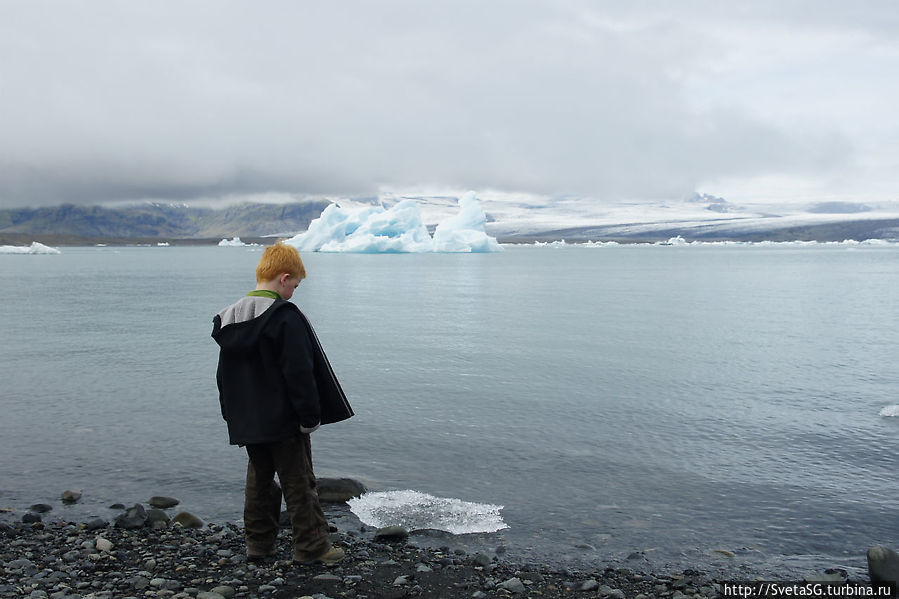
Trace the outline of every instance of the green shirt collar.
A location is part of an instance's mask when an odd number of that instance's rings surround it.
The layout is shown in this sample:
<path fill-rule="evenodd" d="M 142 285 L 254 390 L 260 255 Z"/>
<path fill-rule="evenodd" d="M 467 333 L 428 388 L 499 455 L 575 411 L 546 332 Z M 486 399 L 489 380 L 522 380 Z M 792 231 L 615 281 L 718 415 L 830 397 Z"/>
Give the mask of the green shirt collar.
<path fill-rule="evenodd" d="M 255 290 L 248 293 L 247 292 L 247 296 L 258 297 L 264 297 L 273 299 L 277 300 L 279 299 L 284 299 L 276 292 L 268 290 Z"/>

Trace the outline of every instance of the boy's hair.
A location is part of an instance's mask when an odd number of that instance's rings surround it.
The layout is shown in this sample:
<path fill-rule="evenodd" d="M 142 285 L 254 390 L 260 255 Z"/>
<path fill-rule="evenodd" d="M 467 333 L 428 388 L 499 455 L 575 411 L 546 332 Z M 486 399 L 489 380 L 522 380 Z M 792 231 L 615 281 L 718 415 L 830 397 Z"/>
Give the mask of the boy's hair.
<path fill-rule="evenodd" d="M 274 245 L 266 247 L 256 269 L 256 275 L 257 283 L 271 281 L 283 273 L 288 273 L 293 276 L 302 279 L 306 278 L 306 271 L 297 249 L 292 246 L 279 241 Z"/>

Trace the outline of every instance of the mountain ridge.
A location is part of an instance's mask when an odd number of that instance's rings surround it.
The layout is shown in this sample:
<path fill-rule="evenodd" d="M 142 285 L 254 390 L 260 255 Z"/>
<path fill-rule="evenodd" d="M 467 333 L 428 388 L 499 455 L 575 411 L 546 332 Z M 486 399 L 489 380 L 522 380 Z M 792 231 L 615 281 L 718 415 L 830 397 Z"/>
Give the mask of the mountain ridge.
<path fill-rule="evenodd" d="M 0 237 L 20 237 L 25 235 L 84 238 L 159 239 L 192 239 L 232 237 L 264 237 L 289 234 L 305 230 L 313 218 L 317 218 L 329 201 L 322 200 L 281 204 L 246 203 L 217 209 L 174 204 L 152 203 L 114 208 L 95 205 L 88 206 L 68 204 L 50 207 L 8 209 L 0 210 Z"/>
<path fill-rule="evenodd" d="M 831 241 L 877 239 L 899 239 L 899 210 L 891 206 L 876 209 L 860 203 L 827 202 L 801 207 L 743 206 L 709 194 L 695 194 L 681 201 L 651 205 L 615 204 L 575 209 L 563 203 L 483 201 L 488 233 L 504 243 L 526 243 L 536 241 L 616 241 L 624 243 L 665 241 L 678 235 L 689 240 L 722 241 Z M 116 207 L 67 204 L 52 207 L 0 209 L 0 245 L 39 242 L 52 245 L 134 244 L 153 243 L 207 244 L 234 237 L 257 243 L 270 243 L 274 237 L 290 237 L 306 229 L 332 201 L 320 199 L 276 204 L 246 203 L 217 208 L 165 203 L 148 203 Z M 428 231 L 458 210 L 455 198 L 441 197 L 347 198 L 339 203 L 363 208 L 375 205 L 388 206 L 402 199 L 414 199 L 420 204 Z"/>

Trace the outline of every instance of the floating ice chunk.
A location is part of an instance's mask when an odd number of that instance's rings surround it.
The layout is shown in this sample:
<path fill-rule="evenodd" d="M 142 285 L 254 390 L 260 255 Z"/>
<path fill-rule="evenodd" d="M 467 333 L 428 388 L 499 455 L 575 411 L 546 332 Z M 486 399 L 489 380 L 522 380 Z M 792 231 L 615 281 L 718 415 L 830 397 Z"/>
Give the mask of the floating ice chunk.
<path fill-rule="evenodd" d="M 433 236 L 434 251 L 441 252 L 489 252 L 502 251 L 495 238 L 486 235 L 486 216 L 473 192 L 467 192 L 459 201 L 460 208 L 459 213 L 446 219 L 437 226 Z"/>
<path fill-rule="evenodd" d="M 396 525 L 402 526 L 409 530 L 428 529 L 442 530 L 455 534 L 494 532 L 509 527 L 503 522 L 500 512 L 504 506 L 469 502 L 451 498 L 441 498 L 413 490 L 370 492 L 348 501 L 351 511 L 364 523 L 370 526 L 381 527 Z"/>
<path fill-rule="evenodd" d="M 260 244 L 248 244 L 244 242 L 239 237 L 235 237 L 230 240 L 226 239 L 222 239 L 218 244 L 218 246 L 223 247 L 242 247 L 257 246 Z"/>
<path fill-rule="evenodd" d="M 899 405 L 892 405 L 884 407 L 880 412 L 879 415 L 883 417 L 899 417 Z"/>
<path fill-rule="evenodd" d="M 535 247 L 549 247 L 557 249 L 560 248 L 564 248 L 570 245 L 563 239 L 561 240 L 556 240 L 551 242 L 547 242 L 535 241 L 534 244 Z"/>
<path fill-rule="evenodd" d="M 660 245 L 687 245 L 688 243 L 682 236 L 678 235 L 675 237 L 669 238 L 667 242 L 661 242 Z"/>
<path fill-rule="evenodd" d="M 61 254 L 60 250 L 42 244 L 34 241 L 30 246 L 0 246 L 0 254 Z"/>
<path fill-rule="evenodd" d="M 307 231 L 286 241 L 303 251 L 373 253 L 468 252 L 491 252 L 503 250 L 494 238 L 488 236 L 485 231 L 486 217 L 473 193 L 467 193 L 460 201 L 460 210 L 458 214 L 447 219 L 438 225 L 432 238 L 422 220 L 421 207 L 413 200 L 404 200 L 389 209 L 381 207 L 371 207 L 354 211 L 332 204 L 326 207 L 319 217 L 311 222 Z"/>

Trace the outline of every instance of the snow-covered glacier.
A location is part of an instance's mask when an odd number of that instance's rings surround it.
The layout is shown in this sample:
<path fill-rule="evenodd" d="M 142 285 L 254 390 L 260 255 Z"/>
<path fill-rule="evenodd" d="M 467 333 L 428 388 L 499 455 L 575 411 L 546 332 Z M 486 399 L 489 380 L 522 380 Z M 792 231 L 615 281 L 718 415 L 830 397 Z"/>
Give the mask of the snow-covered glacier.
<path fill-rule="evenodd" d="M 372 253 L 469 252 L 494 252 L 503 250 L 496 239 L 486 234 L 486 217 L 474 192 L 468 192 L 459 199 L 459 212 L 438 224 L 432 237 L 422 219 L 421 206 L 414 200 L 406 199 L 388 209 L 383 207 L 368 207 L 354 210 L 334 204 L 328 205 L 318 218 L 311 222 L 306 232 L 297 235 L 285 242 L 303 251 Z"/>

